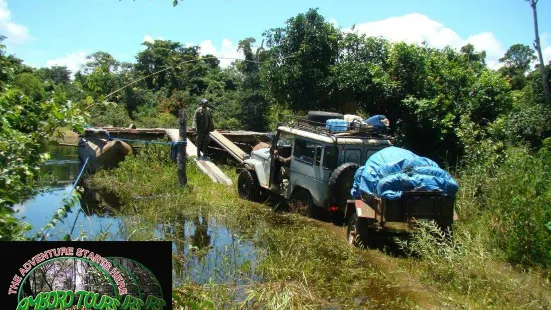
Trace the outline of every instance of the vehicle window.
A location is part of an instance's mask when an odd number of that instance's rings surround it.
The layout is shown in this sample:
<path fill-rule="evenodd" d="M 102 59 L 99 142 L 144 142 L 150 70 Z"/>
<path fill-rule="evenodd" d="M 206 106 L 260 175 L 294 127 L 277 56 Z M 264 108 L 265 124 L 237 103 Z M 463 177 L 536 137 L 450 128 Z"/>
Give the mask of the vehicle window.
<path fill-rule="evenodd" d="M 279 147 L 288 146 L 292 146 L 293 138 L 293 136 L 287 133 L 281 132 L 276 145 Z"/>
<path fill-rule="evenodd" d="M 361 151 L 358 149 L 347 149 L 345 152 L 345 162 L 351 162 L 356 163 L 360 165 L 362 165 L 361 160 Z"/>
<path fill-rule="evenodd" d="M 294 152 L 293 153 L 294 159 L 312 165 L 314 162 L 314 158 L 316 153 L 316 149 L 319 145 L 315 143 L 307 141 L 300 139 L 296 139 L 295 142 Z"/>
<path fill-rule="evenodd" d="M 372 155 L 378 151 L 379 150 L 375 150 L 371 149 L 372 150 L 367 150 L 366 153 L 366 160 L 364 161 L 367 161 Z"/>
<path fill-rule="evenodd" d="M 333 146 L 328 146 L 324 148 L 324 153 L 323 168 L 327 169 L 332 170 L 336 169 L 338 163 L 337 162 L 337 157 L 338 159 L 337 153 L 337 149 Z"/>

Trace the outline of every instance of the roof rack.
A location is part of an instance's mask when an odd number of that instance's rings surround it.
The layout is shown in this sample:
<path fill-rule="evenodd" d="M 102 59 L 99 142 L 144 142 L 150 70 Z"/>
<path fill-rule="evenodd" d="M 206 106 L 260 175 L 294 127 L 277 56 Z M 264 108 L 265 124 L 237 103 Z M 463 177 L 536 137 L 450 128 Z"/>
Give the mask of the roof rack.
<path fill-rule="evenodd" d="M 293 117 L 295 120 L 295 122 L 286 124 L 290 127 L 315 133 L 340 138 L 380 138 L 393 140 L 392 137 L 376 131 L 372 128 L 367 128 L 360 130 L 337 131 L 333 131 L 326 128 L 324 123 L 317 122 L 309 120 L 303 117 Z"/>

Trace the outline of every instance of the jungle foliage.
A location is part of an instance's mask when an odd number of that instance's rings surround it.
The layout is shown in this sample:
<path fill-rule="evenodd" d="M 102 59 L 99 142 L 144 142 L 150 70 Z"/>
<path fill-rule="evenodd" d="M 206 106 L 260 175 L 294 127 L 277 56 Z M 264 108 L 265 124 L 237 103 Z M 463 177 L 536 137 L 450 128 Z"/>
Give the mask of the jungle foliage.
<path fill-rule="evenodd" d="M 496 71 L 486 65 L 486 53 L 469 44 L 458 50 L 449 47 L 441 49 L 372 37 L 336 28 L 314 9 L 286 20 L 282 27 L 266 30 L 259 45 L 254 38 L 245 38 L 237 44 L 244 57 L 223 68 L 215 55 L 202 55 L 199 47 L 168 40 L 146 41 L 132 63 L 122 62 L 103 50 L 88 56 L 87 63 L 73 75 L 65 67 L 35 68 L 24 65 L 22 60 L 7 54 L 3 45 L 0 49 L 0 169 L 1 239 L 11 239 L 18 235 L 19 223 L 11 218 L 9 206 L 22 200 L 32 187 L 32 181 L 46 156 L 38 151 L 37 145 L 60 127 L 91 125 L 128 126 L 131 122 L 140 127 L 176 127 L 178 110 L 184 106 L 190 116 L 202 98 L 206 98 L 215 105 L 214 118 L 217 129 L 271 131 L 276 123 L 311 110 L 325 110 L 364 115 L 385 114 L 391 121 L 391 128 L 399 145 L 454 169 L 461 184 L 466 184 L 472 195 L 462 202 L 463 214 L 482 214 L 490 234 L 488 245 L 499 246 L 511 261 L 549 265 L 551 254 L 548 244 L 551 213 L 547 202 L 549 175 L 545 168 L 549 158 L 545 139 L 551 135 L 550 108 L 545 102 L 541 71 L 533 66 L 534 52 L 529 46 L 514 44 L 500 60 L 502 67 Z M 489 214 L 499 212 L 505 217 L 498 225 Z M 551 63 L 544 67 L 551 77 Z"/>

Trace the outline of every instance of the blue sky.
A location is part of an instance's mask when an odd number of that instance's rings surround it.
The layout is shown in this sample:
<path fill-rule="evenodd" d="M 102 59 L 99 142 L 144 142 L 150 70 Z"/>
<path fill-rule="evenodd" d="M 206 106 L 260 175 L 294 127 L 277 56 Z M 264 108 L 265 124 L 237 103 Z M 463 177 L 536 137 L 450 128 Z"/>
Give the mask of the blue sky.
<path fill-rule="evenodd" d="M 393 1 L 347 0 L 282 0 L 274 1 L 252 0 L 183 0 L 179 6 L 173 7 L 170 0 L 9 0 L 0 0 L 0 33 L 8 37 L 6 43 L 9 53 L 14 53 L 28 64 L 34 66 L 68 65 L 73 71 L 82 64 L 86 55 L 99 50 L 109 52 L 120 61 L 133 61 L 144 39 L 160 38 L 201 45 L 203 53 L 212 53 L 224 58 L 240 57 L 236 51 L 237 41 L 247 37 L 262 38 L 262 32 L 271 28 L 283 26 L 287 19 L 312 8 L 319 8 L 319 12 L 341 28 L 346 29 L 355 24 L 357 31 L 372 35 L 381 35 L 396 41 L 420 42 L 424 40 L 437 47 L 448 45 L 458 48 L 468 42 L 472 43 L 480 50 L 487 50 L 489 66 L 498 67 L 498 60 L 510 45 L 517 43 L 532 44 L 534 37 L 532 13 L 530 6 L 522 0 L 397 0 Z M 547 60 L 551 60 L 551 0 L 540 0 L 538 6 L 540 33 Z M 222 60 L 223 65 L 229 64 L 232 60 Z"/>

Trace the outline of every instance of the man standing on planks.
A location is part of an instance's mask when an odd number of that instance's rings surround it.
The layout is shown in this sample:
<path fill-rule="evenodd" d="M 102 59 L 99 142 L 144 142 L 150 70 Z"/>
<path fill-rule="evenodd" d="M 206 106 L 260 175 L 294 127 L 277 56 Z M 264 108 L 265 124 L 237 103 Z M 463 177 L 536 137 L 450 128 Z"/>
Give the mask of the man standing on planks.
<path fill-rule="evenodd" d="M 195 111 L 194 124 L 193 128 L 196 128 L 197 137 L 196 141 L 197 145 L 197 157 L 199 160 L 204 159 L 208 159 L 207 152 L 207 148 L 210 142 L 210 138 L 209 133 L 214 131 L 214 127 L 211 110 L 209 107 L 209 103 L 207 99 L 201 99 L 201 106 Z M 204 157 L 200 157 L 202 150 Z"/>

